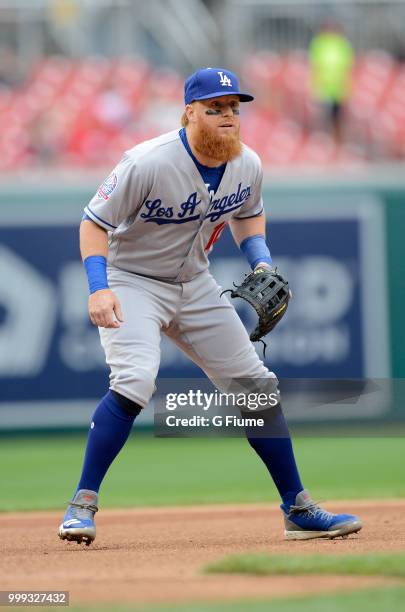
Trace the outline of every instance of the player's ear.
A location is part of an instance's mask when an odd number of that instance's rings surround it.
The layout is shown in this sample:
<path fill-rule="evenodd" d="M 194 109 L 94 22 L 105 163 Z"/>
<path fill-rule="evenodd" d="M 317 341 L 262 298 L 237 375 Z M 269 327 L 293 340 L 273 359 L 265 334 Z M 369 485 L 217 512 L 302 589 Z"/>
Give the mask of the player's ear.
<path fill-rule="evenodd" d="M 185 107 L 185 113 L 184 113 L 187 118 L 187 122 L 192 123 L 194 123 L 196 119 L 196 109 L 194 103 L 190 103 L 192 104 L 187 104 Z"/>

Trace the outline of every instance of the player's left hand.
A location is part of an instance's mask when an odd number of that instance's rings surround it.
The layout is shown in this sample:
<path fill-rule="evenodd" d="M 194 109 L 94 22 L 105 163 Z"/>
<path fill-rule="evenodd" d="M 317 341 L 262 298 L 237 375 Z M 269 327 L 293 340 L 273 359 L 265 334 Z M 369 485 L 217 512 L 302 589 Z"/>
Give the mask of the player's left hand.
<path fill-rule="evenodd" d="M 254 342 L 258 341 L 275 327 L 284 315 L 286 311 L 291 295 L 288 283 L 277 270 L 264 263 L 259 263 L 251 273 L 247 275 L 244 280 L 240 285 L 234 284 L 234 289 L 229 289 L 222 293 L 230 292 L 232 298 L 240 297 L 248 302 L 257 312 L 259 319 L 256 327 L 250 335 L 250 340 Z"/>
<path fill-rule="evenodd" d="M 258 268 L 271 270 L 273 268 L 266 262 L 260 262 L 255 266 L 254 270 L 255 272 Z M 290 301 L 293 297 L 293 294 L 290 288 L 289 291 Z"/>

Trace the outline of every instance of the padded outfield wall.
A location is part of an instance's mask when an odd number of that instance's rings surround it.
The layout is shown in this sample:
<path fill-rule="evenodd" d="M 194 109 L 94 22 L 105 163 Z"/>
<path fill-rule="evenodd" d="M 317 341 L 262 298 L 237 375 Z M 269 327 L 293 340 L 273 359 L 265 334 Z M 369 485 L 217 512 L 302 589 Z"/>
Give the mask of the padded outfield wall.
<path fill-rule="evenodd" d="M 405 332 L 403 322 L 405 307 L 405 281 L 404 277 L 405 181 L 369 182 L 326 181 L 322 184 L 308 181 L 294 182 L 267 182 L 263 196 L 269 220 L 268 234 L 274 261 L 290 280 L 294 295 L 288 314 L 271 336 L 266 363 L 282 379 L 346 379 L 384 381 L 405 378 Z M 13 185 L 0 188 L 0 429 L 60 428 L 85 426 L 97 400 L 107 389 L 107 372 L 96 329 L 90 325 L 87 315 L 87 285 L 79 256 L 78 227 L 83 208 L 94 191 L 96 184 Z M 213 274 L 225 288 L 248 269 L 226 230 L 216 245 L 211 256 Z M 359 405 L 349 413 L 332 411 L 327 418 L 359 418 L 369 420 L 390 420 L 405 413 L 402 401 L 391 391 Z M 160 378 L 200 377 L 200 371 L 173 346 L 164 339 Z M 238 310 L 249 329 L 254 323 L 254 317 L 247 306 Z M 317 413 L 296 414 L 292 411 L 291 420 L 318 419 Z"/>

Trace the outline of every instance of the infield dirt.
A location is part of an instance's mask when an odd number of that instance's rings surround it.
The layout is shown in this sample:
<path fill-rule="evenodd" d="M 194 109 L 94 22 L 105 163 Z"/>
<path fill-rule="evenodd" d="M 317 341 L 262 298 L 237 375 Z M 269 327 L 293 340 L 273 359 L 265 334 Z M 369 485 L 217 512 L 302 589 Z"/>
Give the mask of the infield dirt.
<path fill-rule="evenodd" d="M 147 603 L 166 603 L 247 599 L 256 599 L 347 590 L 398 582 L 387 578 L 338 576 L 286 576 L 264 577 L 236 575 L 203 575 L 201 571 L 205 564 L 231 554 L 246 552 L 345 554 L 362 552 L 405 551 L 405 500 L 374 501 L 327 503 L 327 509 L 359 514 L 366 524 L 361 532 L 346 539 L 288 542 L 284 541 L 281 512 L 275 504 L 153 508 L 126 510 L 101 510 L 96 518 L 98 532 L 96 541 L 89 547 L 59 540 L 56 532 L 64 512 L 9 513 L 0 515 L 0 590 L 69 590 L 70 604 Z"/>

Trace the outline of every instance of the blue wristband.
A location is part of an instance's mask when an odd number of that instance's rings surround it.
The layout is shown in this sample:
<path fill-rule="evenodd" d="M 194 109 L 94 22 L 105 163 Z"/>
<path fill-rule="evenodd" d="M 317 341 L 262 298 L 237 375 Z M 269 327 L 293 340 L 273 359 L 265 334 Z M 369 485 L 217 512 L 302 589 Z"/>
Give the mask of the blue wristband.
<path fill-rule="evenodd" d="M 86 269 L 87 275 L 90 294 L 100 290 L 109 288 L 107 277 L 107 262 L 104 256 L 95 255 L 87 257 L 84 261 L 84 264 Z"/>
<path fill-rule="evenodd" d="M 271 267 L 272 261 L 269 249 L 266 243 L 264 235 L 258 234 L 246 238 L 241 242 L 240 249 L 246 257 L 252 269 L 254 269 L 259 262 L 268 263 Z"/>

